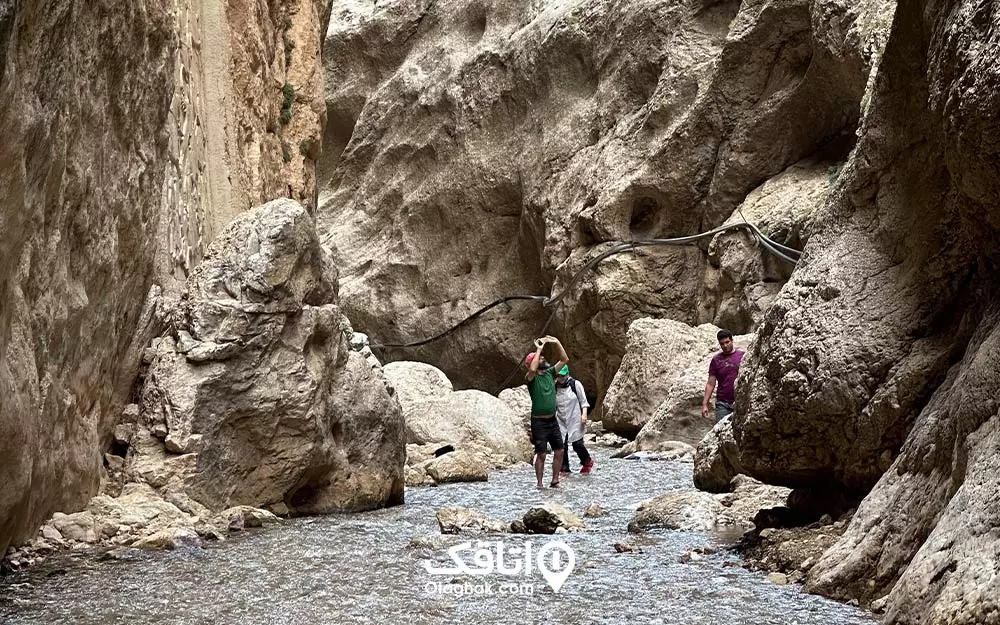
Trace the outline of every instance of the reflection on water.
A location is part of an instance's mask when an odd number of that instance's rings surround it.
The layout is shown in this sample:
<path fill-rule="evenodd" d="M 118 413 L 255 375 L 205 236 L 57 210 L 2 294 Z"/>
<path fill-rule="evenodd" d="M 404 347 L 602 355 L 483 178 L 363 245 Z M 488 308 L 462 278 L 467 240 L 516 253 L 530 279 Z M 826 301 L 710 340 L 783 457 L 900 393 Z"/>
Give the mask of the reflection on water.
<path fill-rule="evenodd" d="M 695 547 L 716 546 L 725 539 L 700 533 L 658 532 L 638 538 L 624 531 L 635 507 L 643 500 L 671 489 L 691 487 L 691 464 L 610 460 L 599 451 L 596 474 L 571 476 L 563 490 L 535 491 L 530 468 L 493 474 L 489 482 L 408 489 L 406 506 L 366 513 L 292 520 L 280 528 L 245 534 L 210 548 L 160 553 L 128 552 L 124 559 L 99 562 L 90 558 L 64 559 L 0 580 L 0 622 L 15 624 L 67 623 L 276 624 L 337 623 L 656 623 L 684 625 L 711 624 L 869 624 L 875 622 L 860 610 L 799 592 L 796 586 L 775 586 L 760 575 L 724 564 L 735 559 L 724 551 L 685 565 L 677 561 L 682 554 Z M 466 541 L 465 537 L 439 535 L 434 510 L 447 505 L 468 506 L 500 518 L 514 519 L 541 501 L 561 502 L 578 514 L 592 501 L 607 509 L 608 516 L 585 520 L 590 531 L 559 536 L 575 551 L 576 567 L 556 594 L 535 571 L 534 578 L 487 576 L 449 578 L 429 575 L 422 563 L 426 559 L 442 565 L 449 562 L 447 547 Z M 492 595 L 440 593 L 433 583 L 446 581 L 450 590 L 465 582 L 494 590 Z M 640 546 L 643 553 L 617 553 L 612 545 L 626 540 Z M 528 584 L 500 595 L 498 585 L 514 580 Z M 410 545 L 414 537 L 433 537 L 434 544 Z M 511 545 L 523 545 L 528 536 L 505 537 Z M 529 539 L 540 547 L 549 538 L 536 536 Z"/>

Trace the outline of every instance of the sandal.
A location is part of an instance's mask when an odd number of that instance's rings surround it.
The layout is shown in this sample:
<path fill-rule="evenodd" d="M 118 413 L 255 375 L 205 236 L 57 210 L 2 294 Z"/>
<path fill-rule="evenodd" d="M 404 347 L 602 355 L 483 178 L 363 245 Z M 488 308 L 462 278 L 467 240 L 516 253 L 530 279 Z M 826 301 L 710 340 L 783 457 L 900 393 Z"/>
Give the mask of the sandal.
<path fill-rule="evenodd" d="M 561 488 L 561 482 L 559 481 L 554 481 L 550 483 L 549 487 L 552 488 Z"/>

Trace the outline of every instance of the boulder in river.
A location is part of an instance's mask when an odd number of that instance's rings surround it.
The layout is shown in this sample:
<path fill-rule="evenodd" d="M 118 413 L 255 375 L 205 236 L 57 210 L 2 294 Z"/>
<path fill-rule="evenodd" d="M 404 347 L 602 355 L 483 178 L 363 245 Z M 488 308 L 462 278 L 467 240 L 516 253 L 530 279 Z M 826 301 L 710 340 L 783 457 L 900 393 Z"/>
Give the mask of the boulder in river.
<path fill-rule="evenodd" d="M 715 529 L 722 506 L 711 494 L 692 490 L 679 490 L 663 494 L 642 503 L 628 526 L 628 532 L 637 533 L 652 529 L 665 529 L 689 531 L 710 531 Z"/>
<path fill-rule="evenodd" d="M 561 504 L 553 503 L 549 503 L 529 509 L 522 518 L 527 533 L 544 534 L 555 534 L 559 528 L 566 530 L 578 530 L 586 527 L 579 517 Z"/>
<path fill-rule="evenodd" d="M 437 510 L 436 517 L 442 534 L 485 534 L 508 533 L 510 529 L 510 522 L 490 517 L 480 511 L 462 507 L 445 507 Z"/>

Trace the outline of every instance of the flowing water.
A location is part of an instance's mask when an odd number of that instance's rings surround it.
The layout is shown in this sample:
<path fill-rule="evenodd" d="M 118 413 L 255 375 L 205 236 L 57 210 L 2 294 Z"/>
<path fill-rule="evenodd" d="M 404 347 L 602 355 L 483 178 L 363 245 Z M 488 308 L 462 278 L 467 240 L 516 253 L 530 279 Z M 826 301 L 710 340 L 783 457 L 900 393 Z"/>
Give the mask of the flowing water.
<path fill-rule="evenodd" d="M 405 506 L 365 513 L 291 520 L 279 528 L 249 532 L 213 546 L 157 553 L 128 550 L 123 558 L 99 561 L 92 556 L 58 558 L 34 569 L 0 579 L 0 624 L 66 623 L 75 625 L 125 623 L 215 624 L 412 623 L 632 623 L 756 625 L 773 624 L 873 624 L 866 612 L 801 592 L 796 585 L 777 586 L 763 576 L 732 565 L 736 558 L 723 548 L 728 538 L 697 532 L 662 531 L 631 537 L 625 529 L 640 501 L 672 489 L 692 487 L 690 463 L 611 460 L 599 449 L 597 473 L 569 477 L 564 489 L 536 491 L 529 467 L 492 474 L 489 482 L 408 489 Z M 609 511 L 607 516 L 585 520 L 590 530 L 552 537 L 515 535 L 488 537 L 488 541 L 504 540 L 508 567 L 518 560 L 510 554 L 530 541 L 534 555 L 550 541 L 563 540 L 575 554 L 575 567 L 556 594 L 533 567 L 533 575 L 438 575 L 429 573 L 423 562 L 456 567 L 447 549 L 470 538 L 439 535 L 434 511 L 443 506 L 467 506 L 501 519 L 517 519 L 535 503 L 560 502 L 579 514 L 594 501 Z M 699 546 L 720 550 L 691 563 L 679 563 L 679 556 Z M 643 553 L 616 553 L 613 544 L 628 541 L 641 548 Z M 471 552 L 462 551 L 463 562 L 473 563 Z"/>

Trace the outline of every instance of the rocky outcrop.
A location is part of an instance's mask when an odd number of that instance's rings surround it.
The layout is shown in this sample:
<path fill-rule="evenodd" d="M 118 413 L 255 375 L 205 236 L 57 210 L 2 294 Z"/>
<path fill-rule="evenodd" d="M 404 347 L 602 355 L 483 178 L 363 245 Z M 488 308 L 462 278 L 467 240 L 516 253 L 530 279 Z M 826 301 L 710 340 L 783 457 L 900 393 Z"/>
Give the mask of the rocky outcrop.
<path fill-rule="evenodd" d="M 744 364 L 747 383 L 738 388 L 734 434 L 744 469 L 765 480 L 791 485 L 818 485 L 868 493 L 841 539 L 810 569 L 807 588 L 835 596 L 867 601 L 884 596 L 887 623 L 997 623 L 996 563 L 998 513 L 995 496 L 998 405 L 993 390 L 1000 379 L 995 361 L 999 299 L 996 278 L 1000 190 L 996 116 L 1000 46 L 996 37 L 994 9 L 966 0 L 899 1 L 888 43 L 867 97 L 856 150 L 840 175 L 828 209 L 829 221 L 808 240 L 805 258 L 768 313 Z"/>
<path fill-rule="evenodd" d="M 288 194 L 315 205 L 314 167 L 325 116 L 318 46 L 328 4 L 320 1 L 278 0 L 261 9 L 242 1 L 210 2 L 143 0 L 122 4 L 44 0 L 37 2 L 0 2 L 0 190 L 4 203 L 0 211 L 0 386 L 4 399 L 0 411 L 0 545 L 0 552 L 32 536 L 39 524 L 55 512 L 80 510 L 99 489 L 103 454 L 134 385 L 143 348 L 159 330 L 154 312 L 158 285 L 170 290 L 173 277 L 182 281 L 202 257 L 208 244 L 238 212 Z"/>
<path fill-rule="evenodd" d="M 749 193 L 783 171 L 788 175 L 773 184 L 790 201 L 799 187 L 809 199 L 823 191 L 826 168 L 841 164 L 850 147 L 870 64 L 868 30 L 855 27 L 868 7 L 834 1 L 778 0 L 746 3 L 660 0 L 641 4 L 598 1 L 479 3 L 449 0 L 413 3 L 395 1 L 337 7 L 325 44 L 330 153 L 323 162 L 320 219 L 328 240 L 337 249 L 348 316 L 383 345 L 423 338 L 445 329 L 501 295 L 559 293 L 590 259 L 619 241 L 694 234 L 725 222 Z M 748 323 L 757 317 L 787 272 L 761 260 L 759 272 L 727 266 L 726 248 L 710 253 L 697 247 L 655 247 L 611 258 L 576 282 L 559 308 L 543 310 L 538 303 L 513 302 L 435 342 L 405 350 L 382 349 L 389 361 L 404 358 L 436 363 L 458 386 L 501 387 L 543 327 L 564 340 L 579 378 L 602 395 L 625 352 L 627 325 L 640 317 L 672 318 L 687 323 Z M 764 224 L 779 240 L 798 244 L 811 230 Z"/>
<path fill-rule="evenodd" d="M 171 275 L 183 280 L 200 261 L 207 247 L 238 214 L 281 196 L 295 199 L 311 210 L 316 206 L 315 165 L 321 154 L 321 139 L 325 122 L 320 46 L 332 0 L 276 0 L 262 6 L 246 0 L 204 3 L 193 0 L 175 0 L 172 16 L 178 43 L 172 51 L 173 65 L 162 78 L 171 78 L 170 116 L 165 124 L 171 158 L 160 163 L 165 175 L 161 196 L 161 218 L 155 237 L 159 245 L 158 269 L 164 277 Z"/>
<path fill-rule="evenodd" d="M 403 501 L 403 422 L 399 407 L 380 372 L 372 369 L 358 352 L 349 351 L 336 296 L 335 274 L 316 236 L 311 217 L 293 200 L 277 200 L 240 216 L 210 247 L 206 258 L 196 269 L 177 308 L 170 310 L 171 333 L 157 341 L 141 395 L 139 442 L 128 451 L 126 474 L 166 492 L 182 492 L 215 511 L 238 504 L 262 506 L 281 504 L 298 514 L 369 508 Z"/>
<path fill-rule="evenodd" d="M 188 498 L 174 494 L 167 498 L 162 497 L 149 485 L 138 483 L 125 484 L 119 496 L 98 495 L 91 500 L 84 510 L 70 514 L 57 513 L 41 528 L 34 539 L 8 553 L 2 564 L 4 570 L 15 570 L 36 564 L 54 553 L 89 548 L 104 551 L 127 547 L 149 550 L 173 549 L 183 546 L 196 546 L 225 540 L 230 533 L 279 523 L 280 519 L 270 512 L 248 506 L 238 506 L 215 513 Z"/>

